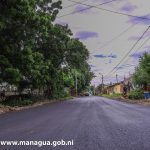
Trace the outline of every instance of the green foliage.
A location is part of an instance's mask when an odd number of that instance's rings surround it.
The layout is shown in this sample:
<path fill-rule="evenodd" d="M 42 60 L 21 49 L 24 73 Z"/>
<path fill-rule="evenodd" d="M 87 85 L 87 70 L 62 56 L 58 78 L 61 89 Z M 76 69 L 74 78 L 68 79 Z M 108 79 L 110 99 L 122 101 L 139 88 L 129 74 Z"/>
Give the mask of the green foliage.
<path fill-rule="evenodd" d="M 28 1 L 24 0 L 13 0 L 15 1 L 8 0 L 4 0 L 0 2 L 0 82 L 8 82 L 9 84 L 13 84 L 18 87 L 20 92 L 27 88 L 42 90 L 44 91 L 45 96 L 49 98 L 61 97 L 66 94 L 64 94 L 64 88 L 67 87 L 73 90 L 75 89 L 75 72 L 77 72 L 78 86 L 78 91 L 81 91 L 87 87 L 92 79 L 93 75 L 90 71 L 87 61 L 89 53 L 86 47 L 77 39 L 72 38 L 72 33 L 68 26 L 64 26 L 57 24 L 53 23 L 58 13 L 61 8 L 61 1 L 45 0 L 32 0 Z M 64 65 L 66 67 L 61 67 Z"/>
<path fill-rule="evenodd" d="M 131 93 L 130 91 L 128 95 L 129 99 L 133 99 L 138 100 L 139 99 L 143 99 L 144 95 L 142 94 L 144 93 L 142 89 L 134 89 L 136 90 L 132 90 Z"/>
<path fill-rule="evenodd" d="M 143 57 L 140 58 L 139 63 L 139 67 L 137 68 L 136 69 L 134 76 L 133 76 L 135 84 L 140 86 L 142 87 L 146 87 L 147 83 L 149 83 L 150 81 L 150 66 L 149 68 L 150 64 L 150 54 L 145 53 L 143 56 Z"/>
<path fill-rule="evenodd" d="M 116 93 L 114 93 L 109 95 L 107 94 L 99 95 L 105 97 L 112 99 L 117 99 L 122 97 L 122 94 Z"/>
<path fill-rule="evenodd" d="M 5 105 L 13 107 L 16 106 L 24 106 L 29 105 L 33 103 L 32 100 L 24 99 L 26 100 L 18 99 L 12 99 L 8 101 L 8 100 L 1 102 L 2 105 Z"/>
<path fill-rule="evenodd" d="M 6 68 L 3 73 L 3 79 L 7 82 L 11 84 L 18 84 L 20 80 L 21 76 L 21 75 L 18 69 L 12 68 Z"/>

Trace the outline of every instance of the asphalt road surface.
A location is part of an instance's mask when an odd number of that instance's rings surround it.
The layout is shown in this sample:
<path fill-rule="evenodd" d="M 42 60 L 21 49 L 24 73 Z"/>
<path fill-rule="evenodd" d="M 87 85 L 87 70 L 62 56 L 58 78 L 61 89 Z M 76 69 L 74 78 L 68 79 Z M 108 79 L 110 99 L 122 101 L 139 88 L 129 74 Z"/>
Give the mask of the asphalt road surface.
<path fill-rule="evenodd" d="M 55 141 L 63 139 L 64 140 L 73 140 L 73 146 L 43 146 L 39 148 L 38 146 L 0 146 L 0 150 L 35 150 L 39 149 L 46 150 L 108 150 L 150 150 L 150 107 L 137 105 L 133 104 L 129 104 L 113 100 L 109 100 L 105 98 L 97 97 L 88 97 L 78 98 L 74 100 L 67 101 L 60 103 L 50 104 L 39 107 L 21 111 L 17 112 L 12 112 L 0 115 L 0 140 L 27 141 L 27 140 L 34 141 L 36 140 L 41 141 L 47 141 L 45 140 Z"/>

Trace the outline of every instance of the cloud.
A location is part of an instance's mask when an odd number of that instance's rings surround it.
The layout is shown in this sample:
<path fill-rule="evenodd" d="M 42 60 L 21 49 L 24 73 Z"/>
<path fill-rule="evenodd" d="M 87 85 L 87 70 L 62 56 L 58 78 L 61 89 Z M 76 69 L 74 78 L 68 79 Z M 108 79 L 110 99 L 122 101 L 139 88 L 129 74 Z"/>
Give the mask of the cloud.
<path fill-rule="evenodd" d="M 128 3 L 124 5 L 120 10 L 127 12 L 133 12 L 137 7 L 134 5 L 130 5 L 132 4 Z"/>
<path fill-rule="evenodd" d="M 117 55 L 109 54 L 111 55 L 108 55 L 109 58 L 117 58 Z"/>
<path fill-rule="evenodd" d="M 94 57 L 99 58 L 106 58 L 106 56 L 102 54 L 98 54 L 100 55 L 94 55 Z"/>
<path fill-rule="evenodd" d="M 79 5 L 77 5 L 74 10 L 72 14 L 78 13 L 83 14 L 91 12 L 91 11 L 90 7 L 89 10 L 87 6 Z"/>
<path fill-rule="evenodd" d="M 132 17 L 131 19 L 131 16 L 128 22 L 132 24 L 136 24 L 139 23 L 143 25 L 144 24 L 145 25 L 149 25 L 150 23 L 150 14 L 146 14 L 148 15 L 145 15 L 137 17 Z"/>
<path fill-rule="evenodd" d="M 120 66 L 115 68 L 115 69 L 120 70 L 131 67 L 135 66 L 137 65 L 129 64 L 124 64 Z"/>
<path fill-rule="evenodd" d="M 86 40 L 90 38 L 97 38 L 98 37 L 98 33 L 97 32 L 83 31 L 79 31 L 81 32 L 77 32 L 75 36 L 75 37 L 80 39 L 81 40 Z"/>
<path fill-rule="evenodd" d="M 131 41 L 139 40 L 141 36 L 131 36 L 127 39 Z M 144 37 L 141 39 L 146 39 L 144 38 L 150 37 L 150 32 L 146 32 L 148 33 L 145 33 Z M 142 33 L 141 34 L 142 36 Z"/>
<path fill-rule="evenodd" d="M 110 54 L 110 55 L 96 54 L 98 55 L 94 55 L 94 57 L 99 58 L 117 58 L 117 55 Z"/>
<path fill-rule="evenodd" d="M 138 52 L 134 54 L 130 55 L 130 57 L 132 57 L 136 59 L 137 59 L 144 55 L 144 53 L 149 53 L 150 55 L 150 49 L 140 52 Z"/>

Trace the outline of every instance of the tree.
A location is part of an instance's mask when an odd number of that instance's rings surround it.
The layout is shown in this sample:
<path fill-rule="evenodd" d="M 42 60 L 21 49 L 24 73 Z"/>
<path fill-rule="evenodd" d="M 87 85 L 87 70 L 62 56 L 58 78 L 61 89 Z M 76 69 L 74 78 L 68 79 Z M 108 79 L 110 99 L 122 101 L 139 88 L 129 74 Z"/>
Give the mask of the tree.
<path fill-rule="evenodd" d="M 1 57 L 0 66 L 0 81 L 2 82 L 6 80 L 6 73 L 11 70 L 12 73 L 18 74 L 21 81 L 25 79 L 28 80 L 32 80 L 37 81 L 37 76 L 38 78 L 41 67 L 37 67 L 43 65 L 39 63 L 45 63 L 43 62 L 39 62 L 40 59 L 44 59 L 43 54 L 36 52 L 35 45 L 37 45 L 38 41 L 41 37 L 46 36 L 48 32 L 46 31 L 52 27 L 53 27 L 52 22 L 55 18 L 58 12 L 61 7 L 61 1 L 56 2 L 52 2 L 52 0 L 32 0 L 28 1 L 24 0 L 13 0 L 15 1 L 7 0 L 2 0 L 0 3 L 0 59 Z M 13 77 L 6 81 L 15 84 Z M 50 61 L 47 61 L 46 64 Z M 39 59 L 36 58 L 39 57 Z"/>
<path fill-rule="evenodd" d="M 150 54 L 146 53 L 143 55 L 144 56 L 140 58 L 139 62 L 139 66 L 136 68 L 134 76 L 133 76 L 135 84 L 141 87 L 146 88 L 147 85 L 150 81 L 150 66 L 149 68 L 150 64 Z"/>
<path fill-rule="evenodd" d="M 58 24 L 54 24 L 54 21 L 58 13 L 61 8 L 61 1 L 43 0 L 32 0 L 28 1 L 24 0 L 2 0 L 0 3 L 0 82 L 7 82 L 10 84 L 15 84 L 19 89 L 19 91 L 23 91 L 23 89 L 28 88 L 41 90 L 45 93 L 48 98 L 56 98 L 61 97 L 64 92 L 64 88 L 67 87 L 71 89 L 75 89 L 74 79 L 75 75 L 71 73 L 74 68 L 78 72 L 79 92 L 88 86 L 92 78 L 92 74 L 87 63 L 87 60 L 89 56 L 89 53 L 86 47 L 77 39 L 72 38 L 72 33 L 68 26 L 63 26 Z M 65 65 L 65 69 L 61 66 Z"/>

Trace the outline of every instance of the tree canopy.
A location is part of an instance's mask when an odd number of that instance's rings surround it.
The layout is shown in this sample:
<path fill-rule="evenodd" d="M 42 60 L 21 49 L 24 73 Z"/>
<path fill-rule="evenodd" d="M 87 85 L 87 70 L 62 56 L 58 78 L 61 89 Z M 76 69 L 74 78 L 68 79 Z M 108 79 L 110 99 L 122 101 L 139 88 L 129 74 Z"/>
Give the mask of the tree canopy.
<path fill-rule="evenodd" d="M 135 84 L 136 84 L 142 87 L 146 87 L 147 85 L 150 81 L 150 54 L 146 53 L 140 58 L 139 63 L 139 65 L 136 69 L 134 76 L 134 80 Z"/>
<path fill-rule="evenodd" d="M 55 24 L 54 21 L 61 8 L 61 1 L 54 2 L 51 0 L 32 0 L 28 1 L 24 0 L 1 0 L 0 3 L 0 82 L 7 82 L 16 85 L 21 92 L 25 88 L 37 89 L 41 89 L 45 92 L 47 96 L 52 97 L 58 97 L 64 92 L 64 88 L 67 87 L 71 89 L 75 89 L 75 75 L 77 74 L 79 85 L 79 92 L 86 88 L 89 85 L 93 75 L 91 71 L 87 62 L 89 55 L 87 48 L 77 39 L 73 38 L 72 33 L 68 26 L 69 25 L 64 26 L 59 24 Z"/>

